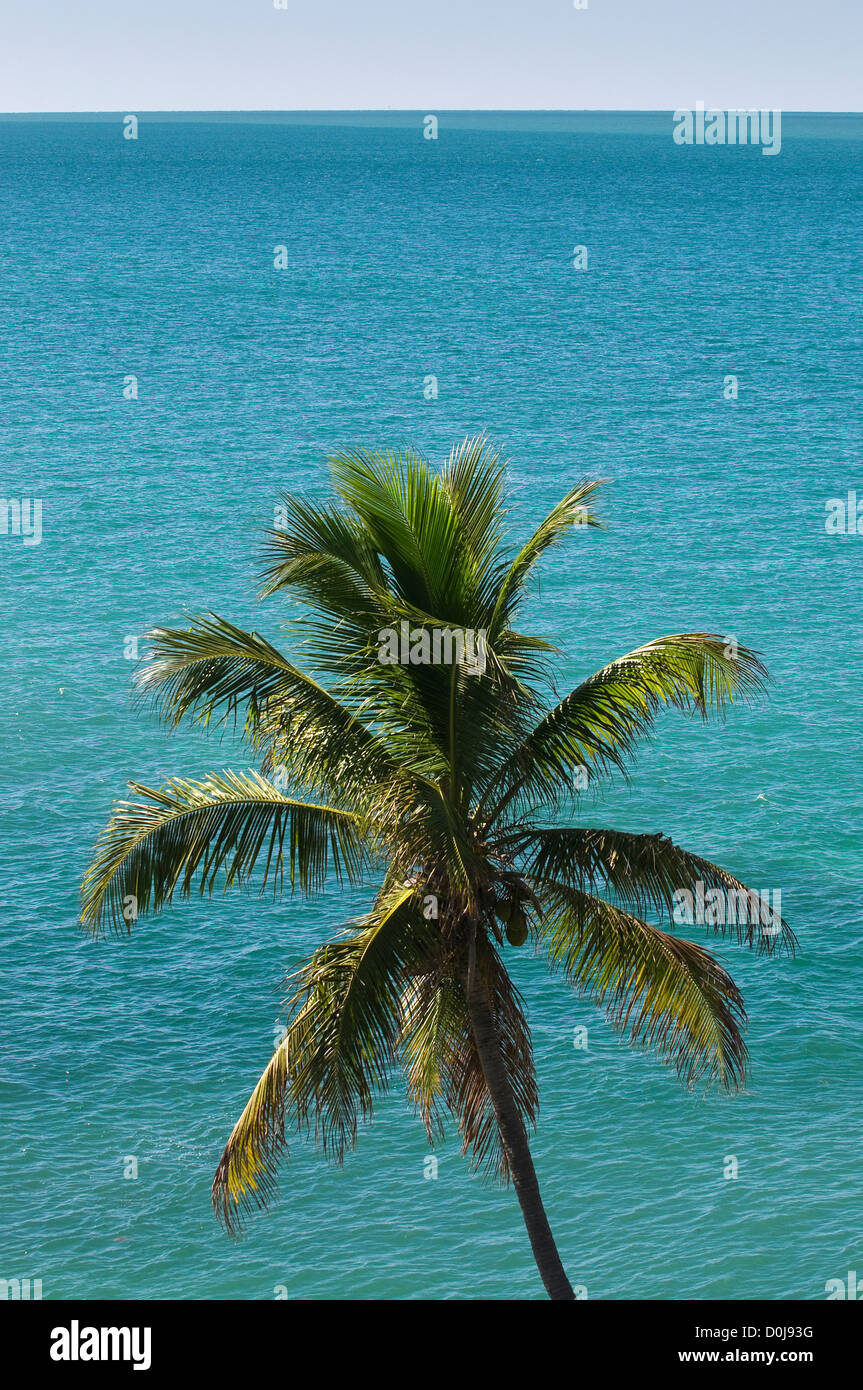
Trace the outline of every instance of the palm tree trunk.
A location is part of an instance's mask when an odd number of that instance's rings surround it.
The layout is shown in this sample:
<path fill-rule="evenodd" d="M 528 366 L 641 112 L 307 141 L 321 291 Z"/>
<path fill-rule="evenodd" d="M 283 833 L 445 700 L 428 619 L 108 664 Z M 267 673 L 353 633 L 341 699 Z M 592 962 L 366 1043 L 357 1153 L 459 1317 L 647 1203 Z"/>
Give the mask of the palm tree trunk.
<path fill-rule="evenodd" d="M 467 1001 L 474 1039 L 535 1260 L 547 1293 L 552 1300 L 574 1300 L 575 1296 L 560 1259 L 542 1201 L 524 1124 L 517 1106 L 501 1054 L 498 1036 L 478 971 L 469 970 L 466 982 Z"/>

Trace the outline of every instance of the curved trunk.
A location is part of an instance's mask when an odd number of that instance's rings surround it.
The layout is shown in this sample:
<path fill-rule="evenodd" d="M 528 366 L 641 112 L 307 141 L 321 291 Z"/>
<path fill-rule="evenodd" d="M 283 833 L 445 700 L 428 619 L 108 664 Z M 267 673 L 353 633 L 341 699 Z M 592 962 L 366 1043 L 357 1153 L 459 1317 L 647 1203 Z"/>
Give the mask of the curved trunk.
<path fill-rule="evenodd" d="M 466 986 L 468 1009 L 477 1050 L 537 1267 L 549 1297 L 554 1300 L 574 1300 L 574 1294 L 559 1256 L 543 1205 L 523 1120 L 516 1104 L 503 1061 L 494 1023 L 478 973 L 474 970 Z"/>

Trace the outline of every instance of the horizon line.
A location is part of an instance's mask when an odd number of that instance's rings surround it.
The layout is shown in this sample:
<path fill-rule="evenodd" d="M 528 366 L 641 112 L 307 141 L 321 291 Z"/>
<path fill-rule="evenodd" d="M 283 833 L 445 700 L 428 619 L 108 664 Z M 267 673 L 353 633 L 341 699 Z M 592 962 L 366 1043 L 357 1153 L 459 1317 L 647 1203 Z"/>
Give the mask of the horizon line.
<path fill-rule="evenodd" d="M 150 108 L 130 104 L 122 108 L 89 108 L 21 109 L 13 111 L 0 111 L 0 117 L 74 115 L 100 115 L 111 116 L 132 110 L 153 115 L 411 115 L 428 110 L 431 104 L 421 107 L 322 107 L 300 108 L 267 107 L 255 108 L 215 108 L 211 107 L 179 108 L 166 107 Z M 560 107 L 541 108 L 527 107 L 482 107 L 470 108 L 437 106 L 433 114 L 471 115 L 665 115 L 676 110 L 693 110 L 693 106 L 634 108 L 589 107 L 582 108 Z M 707 110 L 740 110 L 781 109 L 784 115 L 863 115 L 863 110 L 844 108 L 763 108 L 759 105 L 731 108 L 704 104 Z"/>

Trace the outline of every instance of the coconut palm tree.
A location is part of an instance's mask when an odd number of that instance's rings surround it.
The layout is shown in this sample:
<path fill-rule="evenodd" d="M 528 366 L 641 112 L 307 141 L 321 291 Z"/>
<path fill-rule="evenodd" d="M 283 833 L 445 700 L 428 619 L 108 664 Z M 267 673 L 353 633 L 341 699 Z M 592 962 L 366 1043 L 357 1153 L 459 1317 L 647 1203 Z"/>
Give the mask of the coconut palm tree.
<path fill-rule="evenodd" d="M 156 629 L 138 682 L 168 723 L 241 721 L 258 769 L 171 780 L 159 791 L 131 782 L 136 799 L 117 804 L 83 883 L 82 925 L 96 933 L 162 907 L 176 895 L 247 882 L 256 870 L 263 888 L 319 891 L 328 877 L 374 885 L 369 912 L 319 948 L 291 979 L 286 1029 L 227 1142 L 213 1181 L 213 1205 L 229 1230 L 272 1197 L 289 1127 L 312 1133 L 327 1155 L 340 1162 L 398 1065 L 431 1142 L 450 1111 L 473 1163 L 514 1184 L 540 1276 L 551 1299 L 574 1297 L 545 1214 L 528 1142 L 538 1111 L 537 1082 L 525 1005 L 507 970 L 507 954 L 529 941 L 572 986 L 604 1008 L 614 1027 L 674 1065 L 683 1080 L 739 1087 L 747 1063 L 742 996 L 730 976 L 705 949 L 661 929 L 646 917 L 672 916 L 678 890 L 748 891 L 726 871 L 657 834 L 634 834 L 584 825 L 576 813 L 585 782 L 626 770 L 632 750 L 665 705 L 706 715 L 761 689 L 767 674 L 756 654 L 707 632 L 654 639 L 605 666 L 560 700 L 553 695 L 552 644 L 515 626 L 539 560 L 574 528 L 600 525 L 589 504 L 598 482 L 579 482 L 517 550 L 504 548 L 504 462 L 486 439 L 461 442 L 438 473 L 418 453 L 342 453 L 328 461 L 334 494 L 326 505 L 285 494 L 267 540 L 263 595 L 286 594 L 300 601 L 303 616 L 290 625 L 305 649 L 302 668 L 263 637 L 209 613 L 182 629 Z M 794 935 L 765 909 L 726 929 L 761 952 L 793 947 Z"/>

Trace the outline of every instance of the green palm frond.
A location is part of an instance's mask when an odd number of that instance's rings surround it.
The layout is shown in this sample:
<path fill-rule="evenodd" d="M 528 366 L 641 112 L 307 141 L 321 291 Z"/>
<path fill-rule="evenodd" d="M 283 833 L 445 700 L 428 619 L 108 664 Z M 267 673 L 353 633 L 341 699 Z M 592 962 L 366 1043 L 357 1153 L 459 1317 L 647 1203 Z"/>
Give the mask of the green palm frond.
<path fill-rule="evenodd" d="M 423 919 L 420 899 L 413 888 L 392 888 L 384 893 L 358 934 L 330 943 L 297 977 L 295 1003 L 312 1002 L 312 1009 L 304 1012 L 306 1023 L 291 1093 L 300 1126 L 311 1126 L 324 1151 L 341 1163 L 345 1150 L 354 1144 L 359 1120 L 371 1117 L 374 1090 L 386 1088 L 395 1059 L 402 994 L 412 971 L 424 967 L 437 944 L 436 925 Z"/>
<path fill-rule="evenodd" d="M 326 613 L 365 613 L 374 607 L 374 596 L 386 589 L 386 577 L 375 545 L 365 529 L 355 518 L 333 506 L 320 507 L 290 494 L 282 494 L 283 525 L 265 532 L 265 555 L 267 559 L 261 597 L 291 588 L 314 609 Z"/>
<path fill-rule="evenodd" d="M 193 620 L 187 629 L 157 629 L 150 633 L 150 657 L 136 677 L 140 694 L 155 703 L 164 720 L 174 728 L 188 717 L 208 727 L 215 716 L 220 724 L 244 711 L 244 732 L 254 747 L 264 751 L 263 771 L 268 774 L 282 766 L 292 785 L 366 805 L 374 794 L 380 803 L 398 779 L 399 766 L 388 747 L 349 707 L 294 665 L 259 634 L 247 632 L 212 614 Z"/>
<path fill-rule="evenodd" d="M 516 796 L 552 801 L 562 794 L 571 794 L 574 770 L 580 766 L 604 772 L 614 768 L 623 773 L 638 741 L 652 730 L 657 712 L 665 705 L 700 714 L 705 720 L 711 712 L 722 716 L 736 695 L 749 699 L 764 688 L 768 673 L 757 654 L 742 645 L 730 649 L 726 639 L 716 634 L 690 633 L 672 635 L 649 642 L 596 672 L 557 704 L 537 725 L 521 745 L 502 762 L 494 784 L 503 791 L 497 814 Z"/>
<path fill-rule="evenodd" d="M 484 435 L 466 439 L 453 448 L 442 473 L 442 485 L 450 500 L 465 552 L 469 555 L 473 571 L 472 580 L 479 593 L 497 562 L 505 512 L 503 493 L 506 465 L 499 450 L 492 445 Z"/>
<path fill-rule="evenodd" d="M 433 924 L 424 920 L 414 888 L 389 889 L 358 932 L 340 937 L 317 950 L 293 979 L 294 991 L 287 1008 L 293 1012 L 284 1036 L 230 1136 L 213 1181 L 213 1202 L 218 1215 L 230 1229 L 236 1229 L 249 1206 L 266 1207 L 275 1189 L 277 1167 L 285 1146 L 285 1111 L 300 1129 L 311 1130 L 325 1153 L 339 1163 L 355 1142 L 359 1123 L 372 1117 L 374 1094 L 387 1088 L 396 1056 L 402 996 L 413 973 L 424 970 L 439 941 Z"/>
<path fill-rule="evenodd" d="M 401 1002 L 401 1020 L 397 1045 L 407 1078 L 408 1093 L 424 1125 L 430 1141 L 445 1133 L 441 1102 L 444 1095 L 446 1070 L 455 1042 L 464 1036 L 465 1008 L 463 992 L 457 980 L 435 963 L 409 982 Z"/>
<path fill-rule="evenodd" d="M 166 723 L 175 728 L 188 716 L 207 727 L 216 714 L 220 722 L 237 717 L 240 710 L 245 709 L 244 731 L 249 734 L 257 730 L 262 713 L 272 700 L 283 700 L 296 689 L 303 691 L 313 683 L 258 633 L 249 633 L 213 613 L 191 619 L 188 629 L 157 628 L 147 633 L 148 659 L 136 674 L 136 683 L 140 696 L 153 702 Z"/>
<path fill-rule="evenodd" d="M 601 480 L 583 480 L 570 490 L 543 520 L 509 565 L 499 575 L 496 601 L 490 627 L 496 638 L 499 623 L 509 621 L 523 596 L 526 581 L 537 563 L 548 550 L 557 544 L 576 526 L 601 527 L 602 523 L 586 504 L 601 485 Z"/>
<path fill-rule="evenodd" d="M 401 453 L 357 451 L 341 453 L 329 460 L 334 486 L 373 539 L 391 577 L 391 592 L 422 610 L 433 613 L 450 613 L 456 620 L 467 599 L 472 567 L 464 566 L 464 553 L 458 545 L 461 529 L 451 498 L 439 477 L 418 453 L 408 450 Z"/>
<path fill-rule="evenodd" d="M 250 1208 L 266 1209 L 275 1198 L 278 1186 L 278 1164 L 288 1150 L 286 1135 L 286 1111 L 289 1070 L 288 1042 L 286 1037 L 276 1048 L 230 1136 L 214 1175 L 211 1193 L 214 1210 L 227 1229 L 234 1235 L 241 1229 L 243 1218 Z"/>
<path fill-rule="evenodd" d="M 682 1081 L 691 1088 L 699 1081 L 716 1081 L 727 1090 L 738 1090 L 745 1078 L 748 1056 L 743 1034 L 746 1019 L 741 993 L 727 972 L 699 945 L 671 936 L 605 900 L 547 879 L 531 879 L 545 911 L 534 928 L 537 943 L 546 949 L 550 962 L 581 993 L 603 1007 L 613 1027 L 628 1036 L 630 1043 L 655 1050 L 663 1060 L 674 1064 Z"/>
<path fill-rule="evenodd" d="M 662 834 L 638 834 L 599 828 L 549 827 L 519 830 L 504 837 L 503 843 L 524 857 L 527 876 L 559 880 L 581 891 L 610 890 L 621 904 L 641 915 L 650 908 L 673 921 L 679 900 L 674 896 L 682 891 L 695 894 L 699 884 L 705 894 L 719 889 L 730 910 L 709 924 L 715 934 L 733 933 L 737 940 L 766 954 L 783 949 L 793 954 L 797 940 L 785 920 L 775 915 L 764 898 L 712 861 L 686 851 Z"/>
<path fill-rule="evenodd" d="M 189 897 L 195 876 L 200 875 L 200 892 L 211 891 L 221 870 L 227 887 L 247 881 L 258 863 L 263 860 L 263 888 L 272 875 L 274 892 L 281 886 L 286 858 L 292 888 L 296 882 L 306 892 L 322 887 L 330 862 L 338 876 L 357 882 L 362 870 L 368 835 L 355 815 L 333 807 L 301 802 L 288 797 L 257 773 L 213 772 L 203 781 L 173 779 L 158 791 L 133 782 L 129 787 L 146 801 L 121 801 L 97 843 L 94 859 L 83 881 L 82 925 L 95 934 L 107 923 L 117 932 L 128 926 L 133 916 L 123 916 L 127 898 L 134 900 L 134 916 L 160 910 L 179 891 Z"/>

